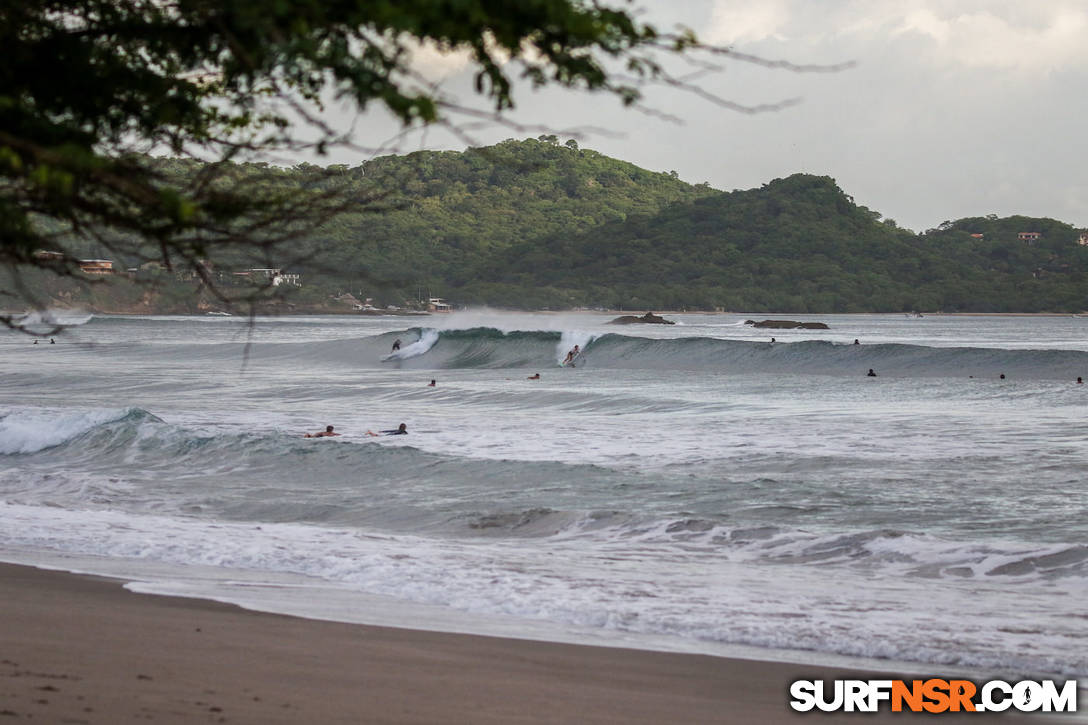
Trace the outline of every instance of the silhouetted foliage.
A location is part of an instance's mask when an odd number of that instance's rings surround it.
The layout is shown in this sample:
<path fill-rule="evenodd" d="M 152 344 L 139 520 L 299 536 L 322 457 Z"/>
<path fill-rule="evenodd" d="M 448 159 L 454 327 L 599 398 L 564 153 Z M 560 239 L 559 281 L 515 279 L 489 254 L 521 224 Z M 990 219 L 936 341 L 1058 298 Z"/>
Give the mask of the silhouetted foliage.
<path fill-rule="evenodd" d="M 160 263 L 170 270 L 190 270 L 215 292 L 203 261 L 233 248 L 259 259 L 305 236 L 344 207 L 338 172 L 313 166 L 294 169 L 286 186 L 283 170 L 230 164 L 308 148 L 320 153 L 350 140 L 320 119 L 323 101 L 351 100 L 361 112 L 380 105 L 406 126 L 447 122 L 458 114 L 498 113 L 514 106 L 512 79 L 607 93 L 634 104 L 642 80 L 669 78 L 655 59 L 657 52 L 682 54 L 699 46 L 688 31 L 664 35 L 622 9 L 576 0 L 524 3 L 471 0 L 459 3 L 268 0 L 24 0 L 0 3 L 0 261 L 14 281 L 0 292 L 33 303 L 16 279 L 18 270 L 31 266 L 58 275 L 79 275 L 79 250 L 89 245 L 105 254 Z M 475 92 L 487 102 L 484 110 L 459 106 L 415 74 L 411 54 L 421 46 L 463 54 L 475 72 Z M 374 185 L 347 200 L 355 210 L 385 197 Z M 147 162 L 151 152 L 179 157 L 170 165 Z M 60 252 L 43 265 L 39 250 Z M 605 69 L 617 60 L 620 74 Z"/>

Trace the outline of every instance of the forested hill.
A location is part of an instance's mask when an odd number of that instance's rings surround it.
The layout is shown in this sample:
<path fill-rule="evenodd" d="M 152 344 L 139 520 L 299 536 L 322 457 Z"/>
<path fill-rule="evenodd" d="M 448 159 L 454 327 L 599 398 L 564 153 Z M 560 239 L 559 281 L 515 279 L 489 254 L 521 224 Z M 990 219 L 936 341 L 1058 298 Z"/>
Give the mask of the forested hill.
<path fill-rule="evenodd" d="M 799 174 L 750 190 L 726 193 L 680 181 L 675 174 L 654 173 L 550 136 L 458 152 L 426 152 L 378 159 L 363 166 L 364 176 L 394 178 L 407 205 L 389 212 L 348 215 L 326 229 L 320 244 L 348 287 L 351 275 L 393 283 L 378 294 L 407 296 L 421 288 L 459 303 L 531 308 L 603 307 L 818 312 L 873 311 L 1078 311 L 1088 308 L 1088 249 L 1077 244 L 1078 230 L 1059 221 L 1021 217 L 962 219 L 916 235 L 855 202 L 831 178 Z M 1040 232 L 1039 240 L 1021 241 L 1020 232 Z"/>
<path fill-rule="evenodd" d="M 1080 311 L 1088 308 L 1088 248 L 1078 244 L 1079 232 L 1071 226 L 1051 219 L 986 217 L 947 222 L 920 235 L 900 228 L 856 203 L 829 178 L 798 174 L 752 190 L 717 194 L 671 205 L 657 213 L 633 216 L 581 234 L 556 234 L 522 242 L 490 260 L 471 283 L 457 291 L 468 300 L 499 304 L 520 294 L 526 306 L 597 306 L 640 308 L 818 312 L 903 311 Z M 1039 239 L 1021 240 L 1021 232 L 1039 232 Z"/>
<path fill-rule="evenodd" d="M 361 206 L 328 221 L 292 253 L 315 251 L 314 259 L 290 271 L 301 272 L 305 283 L 296 297 L 301 308 L 321 306 L 334 293 L 347 290 L 380 303 L 402 305 L 422 295 L 446 297 L 456 305 L 484 304 L 521 308 L 719 309 L 758 312 L 1043 311 L 1079 312 L 1088 308 L 1088 247 L 1078 244 L 1079 230 L 1056 220 L 1021 217 L 960 219 L 917 234 L 856 203 L 828 177 L 797 174 L 751 190 L 728 192 L 683 182 L 673 173 L 656 173 L 549 136 L 457 152 L 425 152 L 377 158 L 355 168 L 331 167 L 342 185 L 360 198 L 371 198 L 376 188 L 387 194 L 380 205 Z M 304 187 L 307 168 L 273 169 L 274 184 Z M 191 174 L 191 167 L 162 158 L 154 162 L 171 174 Z M 219 269 L 243 264 L 242 260 L 220 254 Z M 258 266 L 290 265 L 287 261 L 265 259 Z M 1039 238 L 1021 239 L 1024 232 L 1037 233 Z"/>
<path fill-rule="evenodd" d="M 718 193 L 706 185 L 693 186 L 678 179 L 675 174 L 655 173 L 587 149 L 580 149 L 574 140 L 561 145 L 554 135 L 457 152 L 426 151 L 374 159 L 352 173 L 396 187 L 391 202 L 395 208 L 378 213 L 366 210 L 343 215 L 320 231 L 321 259 L 339 271 L 360 270 L 368 280 L 402 281 L 407 289 L 422 286 L 442 295 L 470 281 L 483 264 L 515 245 L 550 236 L 578 235 L 635 214 L 654 214 L 670 204 Z"/>
<path fill-rule="evenodd" d="M 480 277 L 521 288 L 539 286 L 545 296 L 566 296 L 570 303 L 593 303 L 604 298 L 613 306 L 752 310 L 835 311 L 872 308 L 874 297 L 881 297 L 880 308 L 933 309 L 921 303 L 908 282 L 897 277 L 896 270 L 911 264 L 927 275 L 940 269 L 913 233 L 878 221 L 879 215 L 857 205 L 829 178 L 798 174 L 753 190 L 719 194 L 670 206 L 655 214 L 635 215 L 584 235 L 555 235 L 519 244 L 492 262 Z M 486 297 L 489 286 L 484 283 L 472 287 Z"/>

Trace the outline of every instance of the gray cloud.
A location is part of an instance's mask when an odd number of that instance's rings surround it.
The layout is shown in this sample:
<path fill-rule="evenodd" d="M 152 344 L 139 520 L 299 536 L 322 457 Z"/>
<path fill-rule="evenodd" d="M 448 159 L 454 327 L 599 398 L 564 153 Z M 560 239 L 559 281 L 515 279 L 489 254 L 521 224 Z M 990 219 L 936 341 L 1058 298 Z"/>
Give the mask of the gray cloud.
<path fill-rule="evenodd" d="M 1037 0 L 1031 3 L 970 0 L 780 0 L 703 2 L 651 0 L 645 16 L 662 27 L 686 24 L 707 40 L 767 58 L 784 58 L 800 64 L 857 61 L 856 68 L 832 74 L 806 74 L 727 61 L 724 72 L 700 78 L 700 87 L 723 98 L 750 105 L 801 97 L 803 103 L 771 113 L 747 115 L 726 110 L 693 94 L 660 87 L 647 89 L 647 106 L 684 120 L 681 125 L 625 108 L 608 98 L 553 90 L 521 94 L 513 121 L 560 130 L 599 126 L 610 133 L 588 135 L 583 144 L 654 170 L 676 170 L 684 179 L 725 189 L 748 188 L 798 171 L 830 175 L 860 203 L 919 232 L 948 219 L 982 214 L 1051 216 L 1077 225 L 1088 225 L 1088 185 L 1083 127 L 1088 116 L 1088 45 L 1082 41 L 1088 28 L 1088 8 L 1081 2 Z M 438 130 L 405 141 L 409 147 L 464 148 L 464 140 Z M 493 126 L 471 130 L 473 140 L 483 144 L 523 134 L 516 129 Z M 374 117 L 364 117 L 357 127 L 370 138 L 392 133 L 394 128 Z M 464 77 L 450 77 L 445 88 L 462 99 L 472 97 Z"/>

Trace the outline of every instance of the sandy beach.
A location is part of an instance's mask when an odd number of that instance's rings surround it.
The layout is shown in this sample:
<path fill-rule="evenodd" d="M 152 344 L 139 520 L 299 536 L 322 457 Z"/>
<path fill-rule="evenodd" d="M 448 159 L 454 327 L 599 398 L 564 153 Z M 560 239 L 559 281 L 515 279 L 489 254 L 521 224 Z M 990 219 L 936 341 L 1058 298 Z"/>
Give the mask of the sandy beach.
<path fill-rule="evenodd" d="M 794 679 L 843 676 L 843 671 L 819 667 L 342 624 L 251 612 L 211 601 L 133 594 L 114 581 L 5 564 L 0 567 L 0 710 L 5 722 L 76 723 L 536 723 L 776 723 L 815 717 L 821 722 L 871 721 L 872 715 L 801 716 L 788 710 L 787 684 Z M 973 716 L 970 721 L 1026 722 L 1024 717 Z M 909 717 L 884 713 L 877 720 Z"/>

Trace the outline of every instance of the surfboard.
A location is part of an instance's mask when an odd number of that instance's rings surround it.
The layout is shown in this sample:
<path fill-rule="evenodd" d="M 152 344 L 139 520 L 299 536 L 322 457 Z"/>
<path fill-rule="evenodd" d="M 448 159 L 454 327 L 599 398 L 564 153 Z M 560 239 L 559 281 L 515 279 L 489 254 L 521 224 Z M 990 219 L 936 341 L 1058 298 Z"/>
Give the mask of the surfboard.
<path fill-rule="evenodd" d="M 406 359 L 408 357 L 407 350 L 411 345 L 408 345 L 393 351 L 379 358 L 381 362 L 387 362 Z"/>
<path fill-rule="evenodd" d="M 575 368 L 584 365 L 585 361 L 583 354 L 585 350 L 580 350 L 571 360 L 560 363 L 561 367 L 568 367 Z"/>

